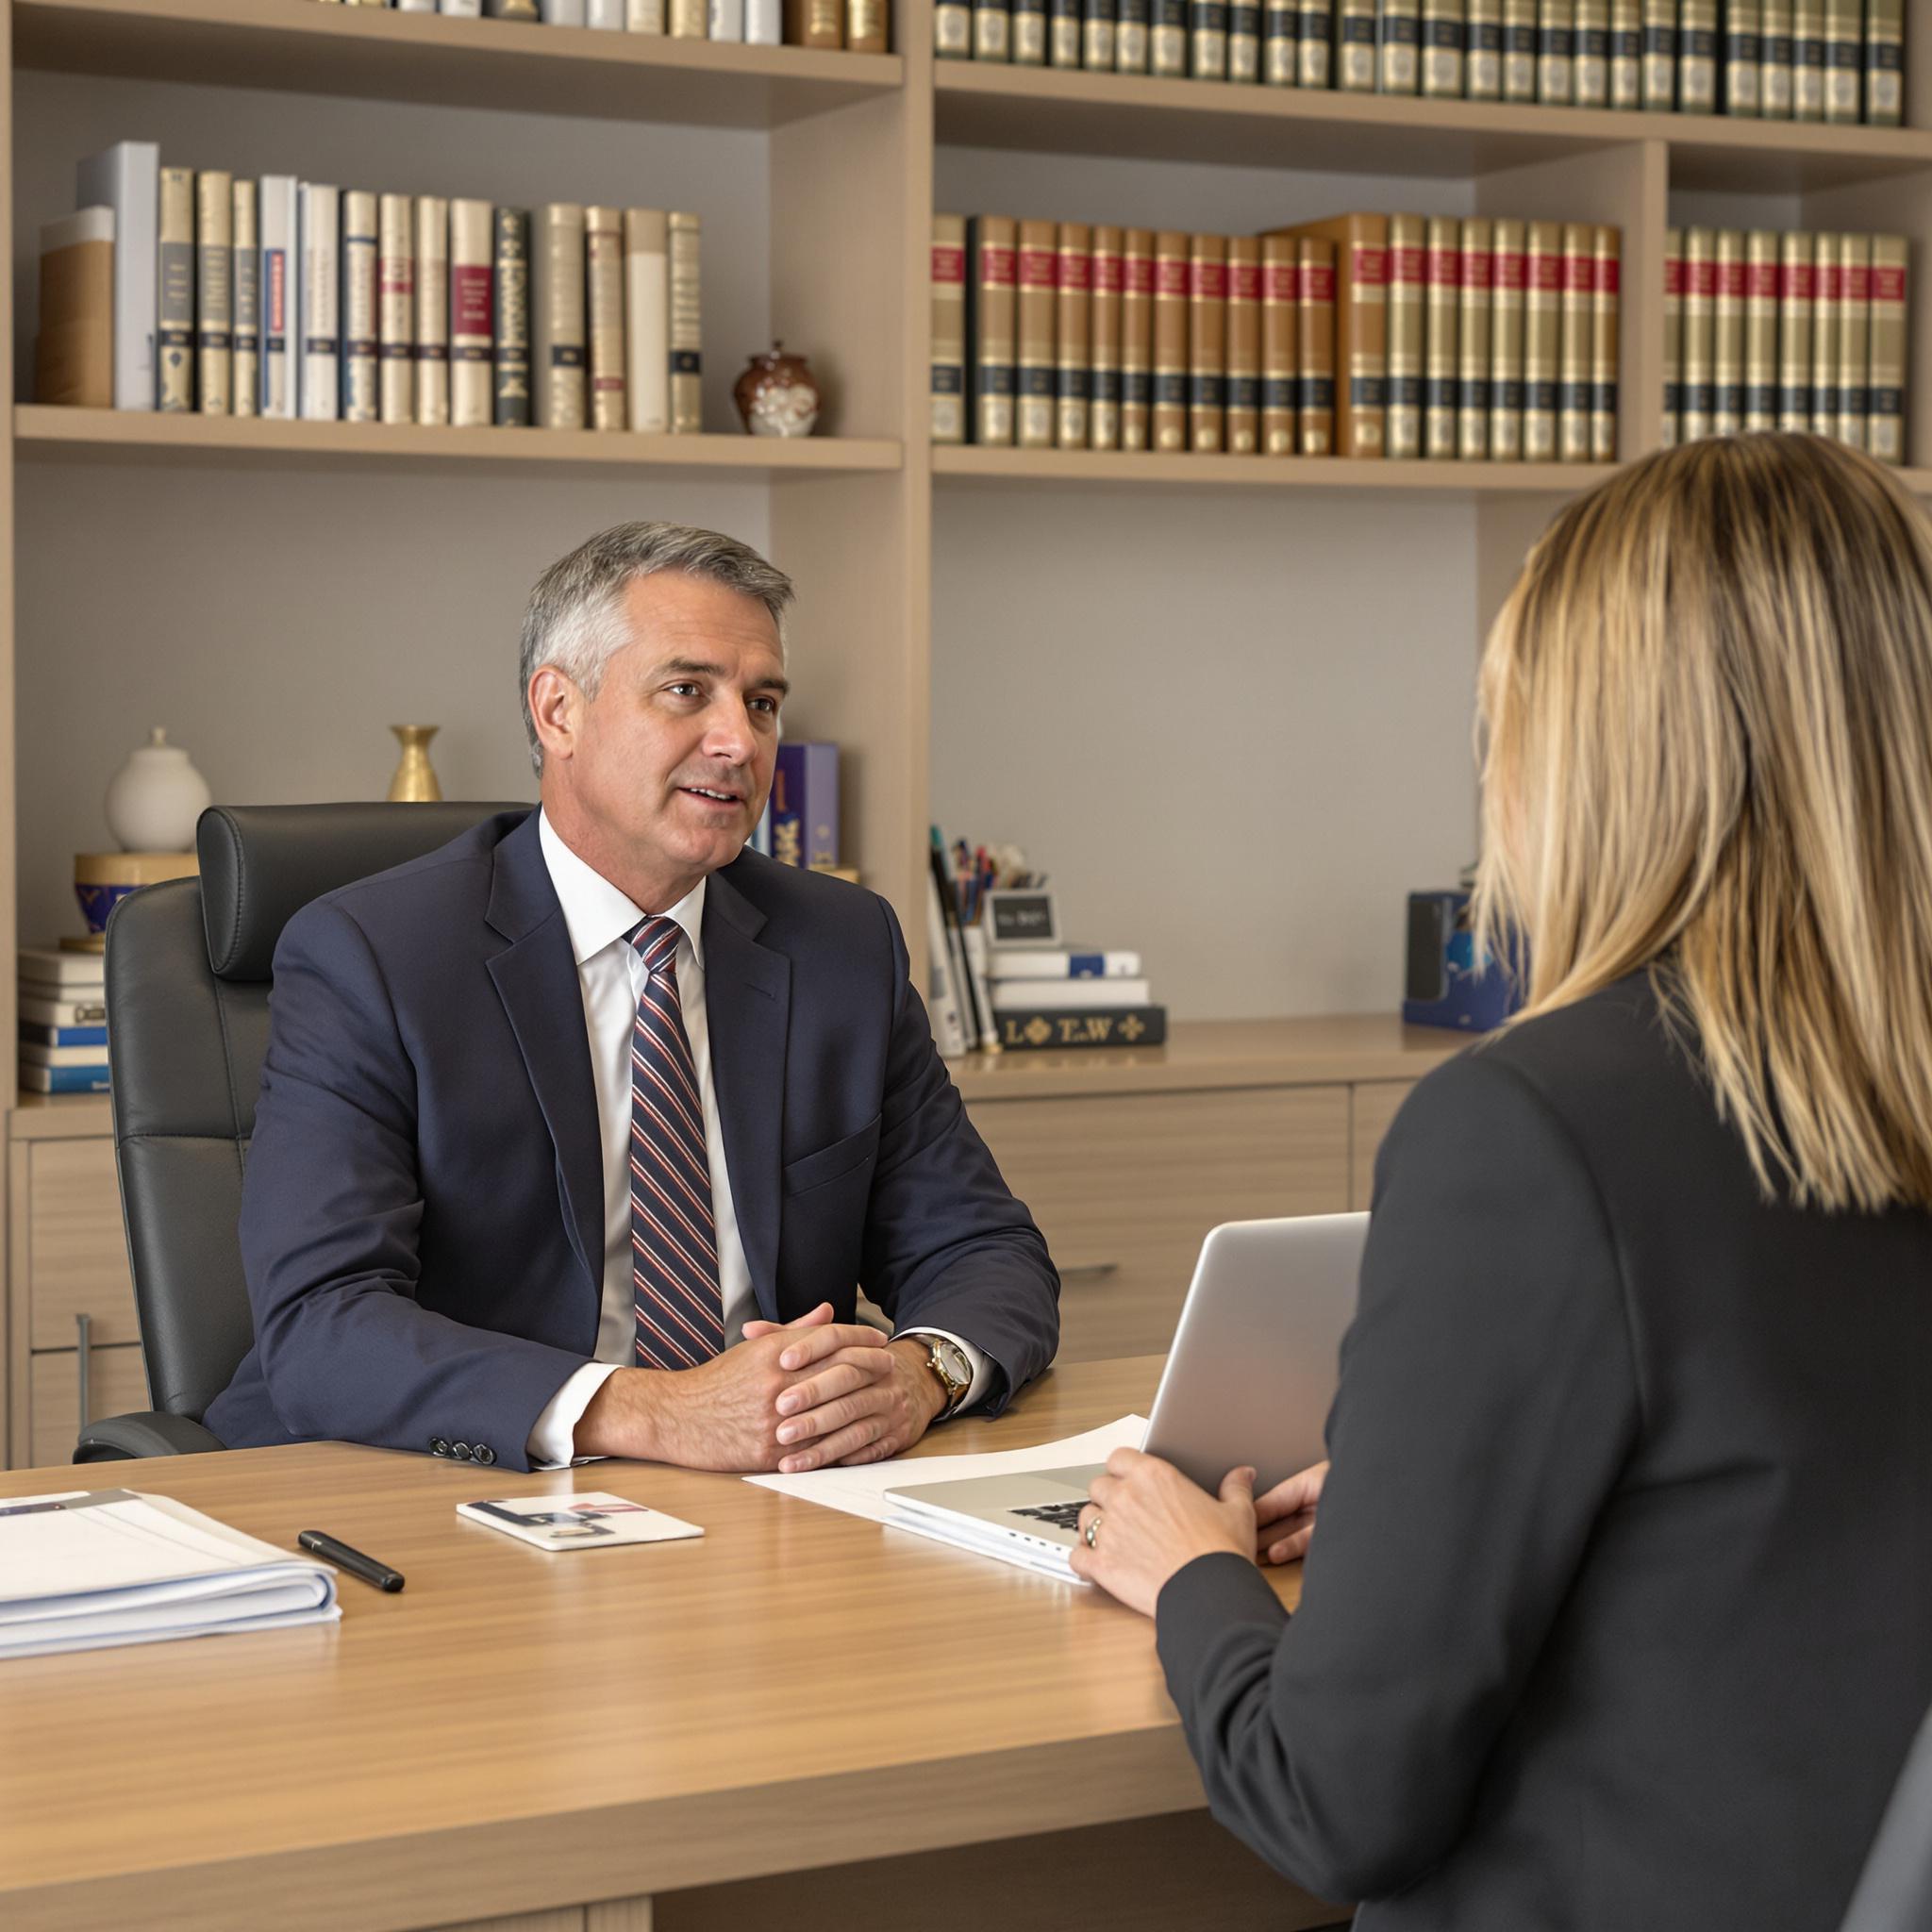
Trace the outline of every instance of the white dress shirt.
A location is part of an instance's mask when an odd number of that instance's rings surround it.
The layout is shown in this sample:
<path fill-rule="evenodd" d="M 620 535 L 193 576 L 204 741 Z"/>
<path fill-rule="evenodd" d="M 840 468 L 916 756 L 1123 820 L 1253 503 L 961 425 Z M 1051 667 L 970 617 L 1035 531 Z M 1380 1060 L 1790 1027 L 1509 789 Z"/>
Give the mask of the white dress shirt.
<path fill-rule="evenodd" d="M 641 958 L 625 938 L 645 913 L 568 846 L 544 816 L 540 817 L 540 844 L 565 917 L 582 993 L 604 1156 L 605 1263 L 595 1359 L 571 1374 L 538 1418 L 526 1444 L 533 1468 L 558 1468 L 574 1460 L 574 1429 L 599 1388 L 616 1367 L 636 1365 L 630 1208 L 631 1051 L 637 1007 L 647 976 Z M 725 1346 L 741 1341 L 744 1323 L 760 1317 L 736 1219 L 711 1069 L 702 951 L 702 928 L 707 882 L 665 912 L 682 928 L 675 958 L 680 1007 L 701 1098 L 711 1188 Z M 972 1383 L 963 1408 L 986 1393 L 990 1364 L 974 1344 L 941 1329 L 908 1329 L 945 1336 L 962 1347 L 972 1365 Z"/>

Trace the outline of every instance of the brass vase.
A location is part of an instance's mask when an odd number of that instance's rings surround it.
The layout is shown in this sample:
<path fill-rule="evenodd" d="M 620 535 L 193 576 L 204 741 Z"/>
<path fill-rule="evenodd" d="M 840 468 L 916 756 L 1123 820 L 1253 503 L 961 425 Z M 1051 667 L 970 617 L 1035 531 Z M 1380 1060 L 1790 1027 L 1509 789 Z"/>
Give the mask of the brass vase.
<path fill-rule="evenodd" d="M 439 781 L 429 759 L 427 745 L 440 728 L 434 725 L 397 724 L 390 727 L 402 745 L 402 755 L 387 793 L 390 802 L 439 802 L 442 796 Z"/>

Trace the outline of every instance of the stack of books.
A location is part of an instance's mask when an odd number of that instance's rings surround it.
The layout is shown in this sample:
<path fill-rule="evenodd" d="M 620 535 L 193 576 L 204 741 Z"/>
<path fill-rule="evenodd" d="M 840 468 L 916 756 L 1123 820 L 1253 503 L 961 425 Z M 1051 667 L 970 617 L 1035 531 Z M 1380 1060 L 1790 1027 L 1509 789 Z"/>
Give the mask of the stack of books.
<path fill-rule="evenodd" d="M 23 1090 L 46 1093 L 99 1092 L 108 1091 L 104 954 L 54 948 L 23 947 L 18 952 L 20 1083 Z"/>
<path fill-rule="evenodd" d="M 935 217 L 931 277 L 933 306 L 932 433 L 935 441 L 1073 449 L 1457 460 L 1614 461 L 1617 452 L 1621 229 L 1587 224 L 1354 214 L 1243 238 L 944 213 Z"/>
<path fill-rule="evenodd" d="M 1902 124 L 1906 0 L 936 0 L 935 50 L 940 57 L 1249 84 L 1570 107 L 1891 125 Z"/>
<path fill-rule="evenodd" d="M 1003 1050 L 1034 1050 L 1088 1046 L 1150 1046 L 1165 1041 L 1166 1009 L 1155 1003 L 1138 952 L 999 946 L 989 949 L 987 973 L 991 1002 Z"/>
<path fill-rule="evenodd" d="M 162 167 L 155 143 L 125 142 L 80 164 L 76 190 L 84 211 L 102 211 L 80 234 L 60 224 L 45 237 L 42 277 L 60 290 L 83 289 L 98 310 L 78 332 L 64 302 L 62 340 L 99 361 L 81 388 L 111 393 L 114 408 L 350 422 L 693 433 L 701 429 L 700 222 L 694 213 L 556 203 L 526 210 L 481 201 L 340 189 L 279 175 L 240 179 L 225 171 Z M 50 398 L 76 388 L 69 370 L 53 371 L 38 393 Z"/>
<path fill-rule="evenodd" d="M 819 48 L 884 53 L 888 50 L 886 0 L 339 0 L 341 5 L 394 6 L 398 10 L 657 35 L 679 38 L 774 45 L 782 42 Z"/>
<path fill-rule="evenodd" d="M 1693 226 L 1666 231 L 1663 440 L 1667 444 L 1754 430 L 1798 430 L 1835 438 L 1891 464 L 1904 463 L 1908 244 L 1905 236 L 1723 230 Z"/>
<path fill-rule="evenodd" d="M 791 866 L 857 876 L 841 860 L 840 748 L 834 741 L 784 741 L 777 747 L 772 788 L 762 815 L 750 841 L 752 849 Z"/>

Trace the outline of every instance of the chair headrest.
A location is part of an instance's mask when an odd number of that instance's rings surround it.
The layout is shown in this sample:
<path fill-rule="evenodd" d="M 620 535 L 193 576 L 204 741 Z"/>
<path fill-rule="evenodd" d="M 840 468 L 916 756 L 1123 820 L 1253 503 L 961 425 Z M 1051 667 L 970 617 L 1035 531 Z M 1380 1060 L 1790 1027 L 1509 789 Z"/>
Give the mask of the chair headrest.
<path fill-rule="evenodd" d="M 281 931 L 298 909 L 329 891 L 434 851 L 491 816 L 528 813 L 528 803 L 439 802 L 415 804 L 355 803 L 270 807 L 211 807 L 200 816 L 196 834 L 203 917 L 211 972 L 225 981 L 267 981 Z"/>

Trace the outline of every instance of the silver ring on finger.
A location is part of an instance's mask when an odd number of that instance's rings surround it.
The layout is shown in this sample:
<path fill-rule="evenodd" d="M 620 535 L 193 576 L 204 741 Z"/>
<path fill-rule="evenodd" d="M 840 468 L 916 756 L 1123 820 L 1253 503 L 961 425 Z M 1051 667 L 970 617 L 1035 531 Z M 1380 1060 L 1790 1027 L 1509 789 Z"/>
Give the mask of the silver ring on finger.
<path fill-rule="evenodd" d="M 1093 1515 L 1088 1523 L 1084 1531 L 1084 1541 L 1090 1550 L 1096 1549 L 1102 1513 L 1096 1506 Z"/>

